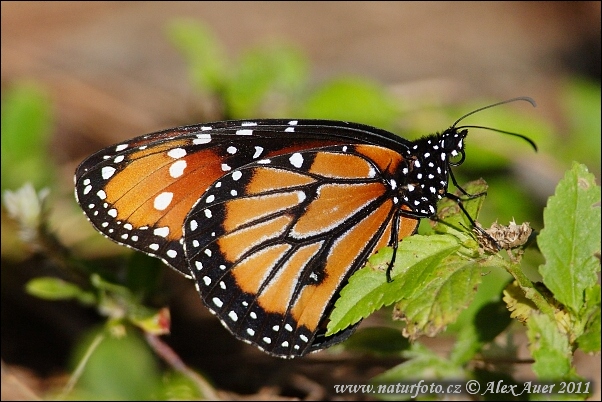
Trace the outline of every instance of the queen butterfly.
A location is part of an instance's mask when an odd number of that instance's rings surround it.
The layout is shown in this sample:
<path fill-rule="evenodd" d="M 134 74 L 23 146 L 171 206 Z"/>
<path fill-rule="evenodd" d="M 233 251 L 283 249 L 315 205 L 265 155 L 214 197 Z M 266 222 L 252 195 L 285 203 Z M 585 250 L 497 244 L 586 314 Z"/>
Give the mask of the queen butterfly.
<path fill-rule="evenodd" d="M 467 115 L 508 101 L 478 109 L 464 116 L 443 132 L 410 141 L 383 130 L 355 123 L 320 120 L 280 120 L 274 119 L 223 121 L 174 128 L 138 137 L 102 150 L 85 159 L 75 171 L 75 197 L 95 229 L 112 240 L 158 258 L 185 276 L 194 280 L 203 302 L 236 337 L 276 356 L 290 358 L 320 350 L 348 338 L 359 323 L 331 336 L 325 336 L 326 323 L 342 286 L 379 248 L 389 245 L 396 249 L 399 241 L 415 232 L 420 219 L 435 217 L 437 201 L 444 197 L 454 197 L 462 209 L 461 200 L 448 192 L 449 177 L 457 187 L 451 168 L 464 162 L 464 140 L 471 126 L 456 126 Z M 387 271 L 387 280 L 394 261 L 394 256 Z M 534 104 L 530 97 L 509 100 L 525 100 Z"/>

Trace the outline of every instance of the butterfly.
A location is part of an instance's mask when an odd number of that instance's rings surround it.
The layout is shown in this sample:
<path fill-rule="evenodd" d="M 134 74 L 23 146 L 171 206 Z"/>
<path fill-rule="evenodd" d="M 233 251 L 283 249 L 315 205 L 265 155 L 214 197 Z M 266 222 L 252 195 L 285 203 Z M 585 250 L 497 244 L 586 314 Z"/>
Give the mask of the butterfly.
<path fill-rule="evenodd" d="M 324 120 L 269 119 L 225 121 L 178 127 L 141 136 L 106 148 L 90 156 L 80 164 L 75 173 L 75 196 L 87 218 L 98 231 L 113 241 L 158 258 L 194 282 L 203 302 L 232 334 L 274 356 L 292 358 L 323 349 L 349 338 L 359 323 L 333 335 L 325 336 L 328 318 L 340 291 L 352 274 L 364 265 L 369 257 L 385 246 L 397 249 L 399 241 L 414 234 L 421 218 L 434 218 L 439 199 L 453 196 L 447 191 L 450 178 L 457 187 L 451 168 L 464 162 L 464 141 L 471 126 L 456 126 L 464 117 L 497 104 L 479 109 L 464 116 L 443 132 L 410 141 L 384 130 L 356 123 Z M 393 257 L 387 270 L 387 280 L 394 261 Z"/>

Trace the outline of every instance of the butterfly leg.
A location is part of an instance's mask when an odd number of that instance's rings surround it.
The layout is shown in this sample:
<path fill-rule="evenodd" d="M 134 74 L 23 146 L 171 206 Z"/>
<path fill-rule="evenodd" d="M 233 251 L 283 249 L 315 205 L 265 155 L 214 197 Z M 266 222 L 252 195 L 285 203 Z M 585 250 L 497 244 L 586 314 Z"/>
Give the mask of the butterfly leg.
<path fill-rule="evenodd" d="M 389 246 L 393 246 L 393 252 L 392 257 L 387 266 L 386 273 L 386 278 L 388 283 L 392 283 L 391 271 L 395 262 L 399 242 L 398 241 L 398 235 L 401 216 L 401 209 L 395 213 L 391 230 L 391 237 Z"/>
<path fill-rule="evenodd" d="M 455 176 L 454 176 L 452 171 L 450 169 L 449 174 L 454 185 L 461 192 L 469 198 L 467 199 L 474 199 L 482 196 L 487 194 L 487 192 L 485 191 L 475 194 L 470 194 L 459 185 L 456 180 Z M 456 200 L 452 197 L 449 196 L 452 194 L 447 193 L 445 196 L 449 198 Z M 470 218 L 471 222 L 472 224 L 472 218 L 471 220 Z"/>
<path fill-rule="evenodd" d="M 493 246 L 499 251 L 501 247 L 495 239 L 479 226 L 475 224 L 475 222 L 471 216 L 468 213 L 464 207 L 461 198 L 450 193 L 446 193 L 445 197 L 449 198 L 455 201 L 468 219 L 474 229 L 475 229 L 491 241 Z M 456 180 L 454 176 L 452 171 L 450 170 L 449 174 L 454 185 L 457 188 L 465 195 L 469 198 L 466 199 L 474 199 L 484 195 L 488 192 L 484 191 L 476 194 L 470 194 L 459 185 Z"/>
<path fill-rule="evenodd" d="M 497 248 L 497 251 L 501 250 L 501 247 L 495 239 L 480 226 L 475 223 L 474 219 L 470 215 L 465 208 L 463 204 L 463 200 L 459 197 L 455 195 L 450 193 L 446 193 L 445 197 L 450 199 L 456 202 L 458 206 L 464 214 L 468 219 L 472 227 L 484 236 L 489 239 L 494 247 Z M 467 199 L 473 199 L 485 194 L 486 192 L 481 193 L 472 195 L 467 193 L 462 189 L 462 190 L 469 198 Z M 457 186 L 457 184 L 456 187 L 461 188 Z"/>

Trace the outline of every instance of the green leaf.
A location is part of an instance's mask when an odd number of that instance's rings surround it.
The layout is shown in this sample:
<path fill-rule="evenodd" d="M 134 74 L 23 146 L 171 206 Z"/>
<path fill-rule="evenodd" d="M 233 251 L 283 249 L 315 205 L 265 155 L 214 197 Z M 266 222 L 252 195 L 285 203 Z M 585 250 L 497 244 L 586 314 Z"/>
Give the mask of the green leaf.
<path fill-rule="evenodd" d="M 208 28 L 196 21 L 184 20 L 175 20 L 168 25 L 166 30 L 167 36 L 170 41 L 183 55 L 187 63 L 190 76 L 193 82 L 200 90 L 215 93 L 221 92 L 229 76 L 225 52 L 218 40 Z"/>
<path fill-rule="evenodd" d="M 393 123 L 398 116 L 398 112 L 394 102 L 381 85 L 362 78 L 339 78 L 325 84 L 313 93 L 307 100 L 302 112 L 302 117 L 348 121 L 354 121 L 386 129 L 392 127 Z"/>
<path fill-rule="evenodd" d="M 528 331 L 527 333 L 530 343 L 529 348 L 535 361 L 532 367 L 534 371 L 540 380 L 556 380 L 568 378 L 571 374 L 571 364 L 572 354 L 567 335 L 560 332 L 557 323 L 546 315 L 540 314 L 533 314 L 527 322 Z"/>
<path fill-rule="evenodd" d="M 86 364 L 82 374 L 73 393 L 69 395 L 69 399 L 92 400 L 145 400 L 156 399 L 161 381 L 158 368 L 149 348 L 133 331 L 128 331 L 126 336 L 118 337 L 107 334 L 92 354 Z M 78 346 L 75 354 L 77 363 L 81 359 L 91 339 L 87 339 Z"/>
<path fill-rule="evenodd" d="M 383 249 L 369 259 L 367 267 L 356 272 L 350 279 L 348 285 L 344 287 L 331 315 L 328 330 L 329 335 L 337 332 L 357 322 L 383 306 L 391 304 L 405 297 L 410 297 L 417 292 L 420 284 L 428 281 L 432 274 L 433 269 L 446 257 L 458 249 L 459 245 L 456 238 L 448 235 L 434 236 L 426 236 L 414 235 L 402 241 L 397 252 L 396 263 L 392 272 L 392 282 L 388 284 L 384 271 L 391 260 L 391 248 Z M 376 270 L 370 267 L 382 267 L 382 270 Z"/>
<path fill-rule="evenodd" d="M 585 311 L 581 314 L 585 322 L 585 327 L 582 335 L 577 338 L 577 343 L 582 350 L 587 353 L 595 353 L 600 352 L 601 348 L 601 299 L 600 286 L 598 285 L 586 290 L 586 304 L 584 308 Z"/>
<path fill-rule="evenodd" d="M 458 334 L 456 341 L 450 354 L 450 360 L 459 365 L 463 365 L 469 362 L 484 345 L 494 340 L 496 336 L 503 332 L 507 328 L 511 322 L 510 315 L 505 307 L 504 303 L 500 300 L 483 305 L 473 317 L 473 321 L 464 325 Z"/>
<path fill-rule="evenodd" d="M 424 333 L 432 335 L 444 329 L 447 324 L 452 323 L 474 297 L 477 286 L 481 279 L 479 266 L 470 258 L 475 256 L 478 245 L 462 226 L 469 227 L 470 223 L 455 201 L 448 200 L 439 204 L 439 219 L 446 223 L 438 223 L 435 228 L 438 232 L 447 234 L 425 236 L 417 235 L 410 236 L 399 243 L 395 265 L 392 271 L 393 283 L 387 283 L 384 272 L 392 258 L 390 248 L 383 249 L 369 259 L 366 267 L 353 275 L 341 293 L 330 316 L 328 327 L 328 334 L 332 334 L 357 322 L 381 307 L 400 302 L 398 306 L 407 322 L 406 335 L 416 337 Z M 462 201 L 467 212 L 476 218 L 484 197 L 480 196 Z M 487 189 L 485 181 L 480 180 L 466 184 L 465 189 L 471 194 L 481 194 Z M 449 257 L 454 253 L 460 250 L 463 256 Z M 376 267 L 378 271 L 369 268 Z"/>
<path fill-rule="evenodd" d="M 511 277 L 504 269 L 493 269 L 483 274 L 482 282 L 479 286 L 479 288 L 474 300 L 467 309 L 463 311 L 454 324 L 449 326 L 450 330 L 458 332 L 473 322 L 474 318 L 483 307 L 484 306 L 501 300 L 501 294 L 503 289 L 511 278 Z"/>
<path fill-rule="evenodd" d="M 50 183 L 54 170 L 54 166 L 48 158 L 48 143 L 52 126 L 52 118 L 50 102 L 47 94 L 37 85 L 30 83 L 22 83 L 15 86 L 3 94 L 1 124 L 1 153 L 2 189 L 21 187 L 25 182 L 32 182 L 34 187 L 38 188 Z"/>
<path fill-rule="evenodd" d="M 537 239 L 539 247 L 546 260 L 545 265 L 540 266 L 539 270 L 547 287 L 561 303 L 568 307 L 573 314 L 577 317 L 584 304 L 584 293 L 586 289 L 596 285 L 600 264 L 595 254 L 600 252 L 601 236 L 600 187 L 596 185 L 594 176 L 588 172 L 586 167 L 575 163 L 558 185 L 554 196 L 550 197 L 544 212 L 544 226 Z"/>
<path fill-rule="evenodd" d="M 413 297 L 403 299 L 396 305 L 396 309 L 402 313 L 402 318 L 406 323 L 405 333 L 412 339 L 416 339 L 420 335 L 434 336 L 457 318 L 460 313 L 473 299 L 481 279 L 481 270 L 477 262 L 471 261 L 456 255 L 451 256 L 426 268 L 424 272 L 430 279 L 419 284 Z"/>
<path fill-rule="evenodd" d="M 82 303 L 82 304 L 89 305 L 94 303 L 96 299 L 92 293 L 86 292 L 74 284 L 55 277 L 40 277 L 30 280 L 26 285 L 26 291 L 31 295 L 48 300 L 61 300 L 76 299 Z"/>
<path fill-rule="evenodd" d="M 193 380 L 189 377 L 179 372 L 169 371 L 162 376 L 161 390 L 156 399 L 157 400 L 175 401 L 192 400 L 206 400 L 210 397 L 202 394 Z"/>
<path fill-rule="evenodd" d="M 509 314 L 506 309 L 500 310 L 501 296 L 502 291 L 511 276 L 505 271 L 501 269 L 492 269 L 483 276 L 474 299 L 466 309 L 462 311 L 456 320 L 448 326 L 447 332 L 457 332 L 457 339 L 450 353 L 450 360 L 460 365 L 468 363 L 482 347 L 491 340 L 492 333 L 503 330 L 509 323 Z M 491 325 L 492 321 L 496 324 Z"/>
<path fill-rule="evenodd" d="M 307 64 L 305 58 L 296 48 L 280 45 L 275 45 L 267 47 L 259 47 L 246 52 L 237 65 L 238 67 L 234 73 L 232 78 L 227 84 L 224 94 L 228 118 L 245 118 L 263 116 L 271 117 L 276 116 L 289 115 L 291 107 L 289 99 L 299 94 L 306 84 L 307 76 Z"/>

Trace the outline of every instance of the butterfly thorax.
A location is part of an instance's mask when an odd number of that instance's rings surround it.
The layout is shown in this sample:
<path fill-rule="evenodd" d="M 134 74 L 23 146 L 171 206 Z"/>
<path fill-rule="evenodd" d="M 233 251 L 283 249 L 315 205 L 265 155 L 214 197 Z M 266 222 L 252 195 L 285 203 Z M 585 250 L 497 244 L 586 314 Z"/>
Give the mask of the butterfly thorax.
<path fill-rule="evenodd" d="M 400 188 L 400 194 L 404 204 L 408 206 L 412 212 L 419 216 L 430 217 L 436 213 L 436 204 L 447 192 L 450 170 L 451 166 L 460 165 L 464 159 L 464 145 L 463 141 L 467 134 L 467 130 L 458 131 L 455 127 L 451 127 L 442 133 L 438 133 L 424 137 L 413 142 L 406 155 L 407 164 L 403 172 L 405 177 Z M 461 154 L 461 160 L 457 162 L 449 161 Z"/>

